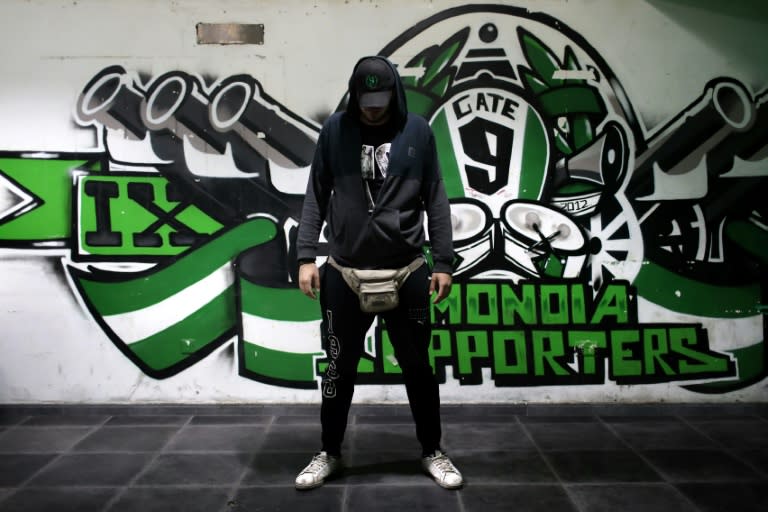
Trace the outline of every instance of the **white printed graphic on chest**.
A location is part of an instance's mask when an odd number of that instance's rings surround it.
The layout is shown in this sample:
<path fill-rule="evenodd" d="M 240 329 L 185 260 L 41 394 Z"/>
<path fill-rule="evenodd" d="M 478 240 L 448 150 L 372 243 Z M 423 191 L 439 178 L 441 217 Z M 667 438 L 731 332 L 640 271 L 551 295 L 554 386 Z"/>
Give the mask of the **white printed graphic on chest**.
<path fill-rule="evenodd" d="M 361 168 L 363 179 L 375 179 L 377 175 L 376 171 L 377 167 L 379 176 L 383 178 L 387 176 L 391 143 L 385 143 L 375 148 L 370 145 L 363 144 L 361 154 Z"/>

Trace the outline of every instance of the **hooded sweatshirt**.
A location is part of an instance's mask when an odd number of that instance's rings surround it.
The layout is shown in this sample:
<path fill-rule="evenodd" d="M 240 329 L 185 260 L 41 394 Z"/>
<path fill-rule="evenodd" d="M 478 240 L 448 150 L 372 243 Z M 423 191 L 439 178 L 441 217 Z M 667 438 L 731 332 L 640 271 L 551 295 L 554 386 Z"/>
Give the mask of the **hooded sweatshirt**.
<path fill-rule="evenodd" d="M 299 261 L 314 260 L 317 255 L 319 236 L 323 221 L 327 222 L 328 252 L 340 265 L 364 269 L 398 268 L 408 264 L 421 254 L 425 242 L 424 217 L 426 212 L 434 272 L 452 273 L 453 251 L 450 208 L 439 168 L 433 132 L 424 118 L 408 113 L 404 88 L 394 65 L 382 57 L 376 57 L 387 63 L 396 78 L 390 108 L 390 122 L 394 122 L 387 173 L 374 198 L 374 205 L 370 213 L 366 188 L 361 168 L 362 131 L 365 127 L 361 121 L 357 87 L 352 77 L 349 83 L 349 98 L 346 110 L 333 114 L 324 124 L 320 134 L 311 168 L 297 236 L 297 257 Z"/>

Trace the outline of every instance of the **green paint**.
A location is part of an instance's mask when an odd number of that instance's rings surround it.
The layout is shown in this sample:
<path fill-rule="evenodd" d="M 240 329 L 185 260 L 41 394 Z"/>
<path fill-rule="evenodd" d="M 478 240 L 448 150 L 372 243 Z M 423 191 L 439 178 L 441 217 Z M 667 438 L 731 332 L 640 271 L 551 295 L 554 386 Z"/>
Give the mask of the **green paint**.
<path fill-rule="evenodd" d="M 597 371 L 597 351 L 606 349 L 607 345 L 607 336 L 605 332 L 595 331 L 591 331 L 569 330 L 567 334 L 568 346 L 576 349 L 582 354 L 583 358 L 581 372 L 586 375 L 595 375 Z"/>
<path fill-rule="evenodd" d="M 768 231 L 750 222 L 738 220 L 726 223 L 725 232 L 726 236 L 742 248 L 758 258 L 760 262 L 764 265 L 768 264 Z"/>
<path fill-rule="evenodd" d="M 529 284 L 525 284 L 520 287 L 515 288 L 508 284 L 501 285 L 502 321 L 504 325 L 514 325 L 518 322 L 531 325 L 537 323 L 536 300 L 536 290 L 535 286 Z"/>
<path fill-rule="evenodd" d="M 431 303 L 431 322 L 439 324 L 454 324 L 461 321 L 463 309 L 462 305 L 461 286 L 453 286 L 448 296 L 439 303 Z"/>
<path fill-rule="evenodd" d="M 431 124 L 435 137 L 438 156 L 447 195 L 450 198 L 461 198 L 465 196 L 463 184 L 461 178 L 461 172 L 458 167 L 449 126 L 446 117 L 445 111 L 441 111 L 435 118 Z"/>
<path fill-rule="evenodd" d="M 615 330 L 611 332 L 611 363 L 612 373 L 614 377 L 619 377 L 637 376 L 642 375 L 642 365 L 640 361 L 636 360 L 634 355 L 637 349 L 629 346 L 637 344 L 640 340 L 638 331 L 634 330 Z"/>
<path fill-rule="evenodd" d="M 571 300 L 571 305 L 570 310 L 572 323 L 577 324 L 586 324 L 586 304 L 584 292 L 584 287 L 580 286 L 570 286 Z"/>
<path fill-rule="evenodd" d="M 84 293 L 84 297 L 104 316 L 134 311 L 153 305 L 179 292 L 211 274 L 232 260 L 243 251 L 271 240 L 276 234 L 275 223 L 266 219 L 258 218 L 239 225 L 204 245 L 184 255 L 178 260 L 165 267 L 144 272 L 139 276 L 117 272 L 105 274 L 101 273 L 93 277 L 75 276 Z"/>
<path fill-rule="evenodd" d="M 463 331 L 456 333 L 456 343 L 458 355 L 458 372 L 460 376 L 472 375 L 472 363 L 474 359 L 481 359 L 489 357 L 488 335 L 486 331 L 480 330 L 474 330 L 472 331 Z"/>
<path fill-rule="evenodd" d="M 676 312 L 705 317 L 720 318 L 743 318 L 757 315 L 761 294 L 760 283 L 753 283 L 737 286 L 721 286 L 704 283 L 681 276 L 651 262 L 645 262 L 634 283 L 640 296 L 656 304 Z"/>
<path fill-rule="evenodd" d="M 569 289 L 568 285 L 562 284 L 558 285 L 541 285 L 541 323 L 545 325 L 560 324 L 567 324 L 569 321 L 568 295 Z"/>
<path fill-rule="evenodd" d="M 493 359 L 493 371 L 495 375 L 524 375 L 528 373 L 527 354 L 527 348 L 525 334 L 521 331 L 494 331 L 492 335 Z M 514 363 L 510 363 L 510 355 L 513 355 L 513 359 Z"/>
<path fill-rule="evenodd" d="M 161 244 L 157 246 L 137 245 L 135 236 L 151 228 L 158 220 L 157 216 L 129 197 L 128 186 L 146 186 L 152 191 L 153 203 L 164 212 L 175 212 L 173 216 L 176 220 L 186 226 L 196 235 L 210 235 L 219 231 L 223 226 L 192 204 L 182 205 L 167 198 L 169 182 L 162 176 L 135 177 L 86 176 L 80 180 L 78 188 L 79 211 L 80 215 L 78 222 L 79 231 L 78 236 L 80 251 L 84 254 L 115 257 L 148 256 L 171 256 L 180 254 L 189 249 L 189 245 L 174 244 L 170 236 L 178 231 L 174 227 L 164 223 L 154 233 L 160 236 Z M 110 230 L 120 234 L 121 244 L 100 246 L 87 243 L 87 234 L 97 232 L 105 227 L 98 225 L 98 218 L 109 218 Z M 88 186 L 111 185 L 117 188 L 117 196 L 109 198 L 98 198 L 86 191 Z"/>
<path fill-rule="evenodd" d="M 433 108 L 435 103 L 434 97 L 433 97 L 418 90 L 410 89 L 406 89 L 406 101 L 409 112 L 417 114 L 425 117 L 429 115 Z"/>
<path fill-rule="evenodd" d="M 567 376 L 571 373 L 564 367 L 557 362 L 556 358 L 561 358 L 565 356 L 565 346 L 562 332 L 554 330 L 550 331 L 543 330 L 541 331 L 537 330 L 532 333 L 532 354 L 535 376 L 541 376 L 554 374 L 556 376 Z"/>
<path fill-rule="evenodd" d="M 71 160 L 20 158 L 0 158 L 0 179 L 4 175 L 30 195 L 37 199 L 37 206 L 17 217 L 0 224 L 0 241 L 28 241 L 33 242 L 66 239 L 71 233 L 72 188 L 72 172 L 88 164 L 88 160 Z"/>
<path fill-rule="evenodd" d="M 130 345 L 130 349 L 142 362 L 155 371 L 165 370 L 179 363 L 203 349 L 212 342 L 229 333 L 234 334 L 233 327 L 236 322 L 237 313 L 234 306 L 234 292 L 232 287 L 228 289 L 206 305 L 200 308 L 191 315 L 180 320 L 172 326 L 141 341 Z"/>
<path fill-rule="evenodd" d="M 467 322 L 477 325 L 495 325 L 499 321 L 497 300 L 496 285 L 492 284 L 478 284 L 467 289 L 467 296 L 466 300 L 467 306 Z"/>
<path fill-rule="evenodd" d="M 252 283 L 244 279 L 239 280 L 242 311 L 246 313 L 271 320 L 299 322 L 318 320 L 322 317 L 318 301 L 305 296 L 298 288 L 271 288 Z"/>
<path fill-rule="evenodd" d="M 643 363 L 645 374 L 650 375 L 655 375 L 658 369 L 665 375 L 671 376 L 678 373 L 665 361 L 665 357 L 669 352 L 670 349 L 667 337 L 667 329 L 663 328 L 650 328 L 643 331 L 644 340 L 643 345 Z"/>
<path fill-rule="evenodd" d="M 596 90 L 590 86 L 582 85 L 569 85 L 551 89 L 541 94 L 539 98 L 541 102 L 543 110 L 549 117 L 557 117 L 565 115 L 582 114 L 601 114 L 605 112 L 599 96 Z"/>
<path fill-rule="evenodd" d="M 758 343 L 742 348 L 734 350 L 731 353 L 736 361 L 738 372 L 738 378 L 711 382 L 688 386 L 686 388 L 692 391 L 706 393 L 714 393 L 721 394 L 740 389 L 749 383 L 753 383 L 766 378 L 766 361 L 765 340 Z"/>
<path fill-rule="evenodd" d="M 517 196 L 521 199 L 538 200 L 542 198 L 548 174 L 549 160 L 549 143 L 545 128 L 534 109 L 528 107 L 526 116 L 520 185 Z"/>
<path fill-rule="evenodd" d="M 724 373 L 728 371 L 730 361 L 728 357 L 721 354 L 709 354 L 696 349 L 700 346 L 698 333 L 696 329 L 692 327 L 674 327 L 669 329 L 670 345 L 671 349 L 677 353 L 686 357 L 680 361 L 679 371 L 690 375 L 697 374 Z"/>
<path fill-rule="evenodd" d="M 592 324 L 599 324 L 605 322 L 606 320 L 618 323 L 627 323 L 629 320 L 629 307 L 627 290 L 625 286 L 618 284 L 609 284 L 603 289 L 603 293 L 601 294 L 593 315 L 590 322 Z"/>
<path fill-rule="evenodd" d="M 247 342 L 243 342 L 244 365 L 249 371 L 268 378 L 297 383 L 315 382 L 315 358 L 323 353 L 319 351 L 313 354 L 297 353 L 275 350 Z"/>

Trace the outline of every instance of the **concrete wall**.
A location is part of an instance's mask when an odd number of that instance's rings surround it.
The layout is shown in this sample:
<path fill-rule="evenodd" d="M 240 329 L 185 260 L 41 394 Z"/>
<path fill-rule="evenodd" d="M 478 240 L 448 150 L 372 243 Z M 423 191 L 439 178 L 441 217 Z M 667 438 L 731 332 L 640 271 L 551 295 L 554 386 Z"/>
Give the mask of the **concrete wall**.
<path fill-rule="evenodd" d="M 548 402 L 765 401 L 766 395 L 765 315 L 768 254 L 768 67 L 766 63 L 768 12 L 763 2 L 546 0 L 491 4 L 448 1 L 184 1 L 8 0 L 0 6 L 0 339 L 0 403 L 241 402 L 313 402 L 319 400 L 318 381 L 323 368 L 318 307 L 296 290 L 292 244 L 312 152 L 321 123 L 343 102 L 349 72 L 360 56 L 380 53 L 392 58 L 405 78 L 410 109 L 431 121 L 452 206 L 457 266 L 453 295 L 434 312 L 433 358 L 445 402 Z M 404 401 L 387 336 L 377 324 L 369 331 L 356 401 Z M 261 44 L 199 44 L 196 29 L 199 22 L 264 25 Z"/>

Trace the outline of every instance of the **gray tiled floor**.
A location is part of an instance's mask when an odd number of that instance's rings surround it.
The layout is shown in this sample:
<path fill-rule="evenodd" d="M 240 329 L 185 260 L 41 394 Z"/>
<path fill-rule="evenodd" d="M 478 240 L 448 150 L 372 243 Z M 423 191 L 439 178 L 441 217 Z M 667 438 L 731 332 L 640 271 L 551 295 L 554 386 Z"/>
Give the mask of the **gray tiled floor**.
<path fill-rule="evenodd" d="M 346 472 L 320 489 L 301 493 L 293 488 L 294 475 L 307 463 L 318 442 L 317 407 L 313 406 L 0 406 L 0 512 L 76 511 L 81 512 L 163 511 L 204 512 L 289 511 L 482 511 L 521 510 L 530 511 L 631 512 L 768 511 L 768 404 L 708 405 L 668 405 L 627 406 L 465 405 L 443 407 L 444 446 L 465 475 L 466 485 L 461 491 L 444 491 L 421 473 L 413 430 L 407 406 L 353 405 L 345 448 Z"/>

